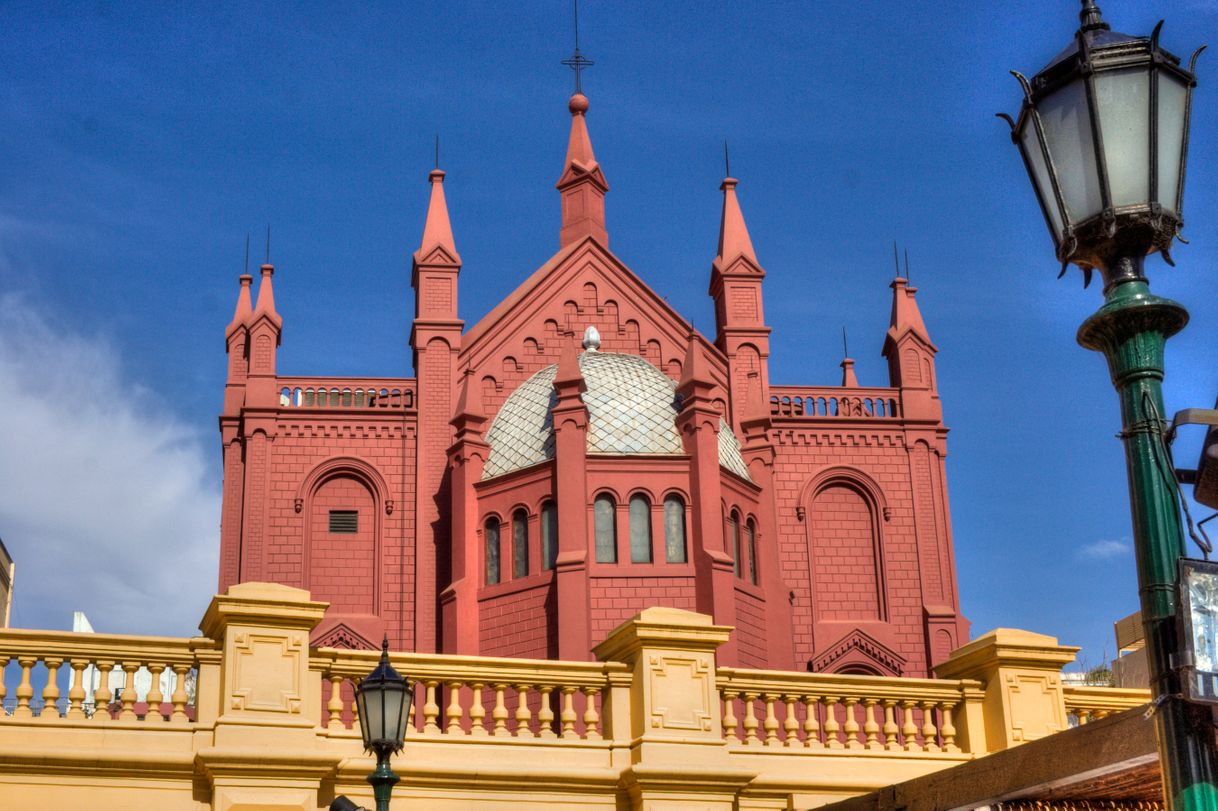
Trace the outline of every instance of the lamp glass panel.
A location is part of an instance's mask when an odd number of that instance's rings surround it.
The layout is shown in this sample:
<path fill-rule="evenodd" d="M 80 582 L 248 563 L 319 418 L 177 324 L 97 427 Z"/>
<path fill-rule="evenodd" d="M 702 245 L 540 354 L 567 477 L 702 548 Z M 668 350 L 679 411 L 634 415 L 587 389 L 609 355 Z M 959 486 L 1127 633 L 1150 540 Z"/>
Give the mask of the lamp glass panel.
<path fill-rule="evenodd" d="M 1112 202 L 1115 207 L 1147 204 L 1149 200 L 1149 146 L 1150 130 L 1149 73 L 1145 67 L 1100 72 L 1095 75 L 1095 95 L 1102 136 Z"/>
<path fill-rule="evenodd" d="M 382 689 L 377 688 L 367 689 L 363 694 L 364 699 L 361 703 L 362 721 L 365 725 L 367 739 L 373 741 L 384 739 L 385 719 L 385 708 Z"/>
<path fill-rule="evenodd" d="M 397 685 L 386 685 L 382 693 L 384 705 L 384 726 L 382 733 L 385 740 L 389 740 L 396 743 L 402 740 L 400 731 L 402 727 L 404 690 Z"/>
<path fill-rule="evenodd" d="M 1063 226 L 1062 218 L 1053 189 L 1051 180 L 1044 158 L 1040 142 L 1037 136 L 1034 123 L 1029 115 L 1020 137 L 1021 148 L 1028 159 L 1036 192 L 1048 214 L 1055 240 L 1060 239 Z"/>
<path fill-rule="evenodd" d="M 410 719 L 412 703 L 412 685 L 406 683 L 405 688 L 402 694 L 399 709 L 400 712 L 395 739 L 399 744 L 403 742 L 406 734 L 406 730 Z"/>
<path fill-rule="evenodd" d="M 1191 570 L 1188 574 L 1187 592 L 1190 608 L 1192 623 L 1189 629 L 1194 663 L 1196 670 L 1211 673 L 1218 673 L 1218 574 L 1203 571 Z"/>
<path fill-rule="evenodd" d="M 1069 222 L 1074 225 L 1100 213 L 1102 209 L 1102 200 L 1086 91 L 1084 82 L 1080 79 L 1067 84 L 1041 100 L 1037 106 L 1040 114 L 1050 156 L 1056 169 Z"/>
<path fill-rule="evenodd" d="M 1181 80 L 1166 71 L 1158 71 L 1158 119 L 1157 200 L 1165 209 L 1179 215 L 1178 205 L 1181 168 L 1180 163 L 1186 137 L 1185 126 L 1185 111 L 1187 95 L 1187 88 Z"/>
<path fill-rule="evenodd" d="M 371 740 L 370 733 L 370 729 L 368 725 L 368 715 L 366 703 L 366 694 L 361 690 L 357 688 L 355 698 L 362 739 L 366 746 Z"/>

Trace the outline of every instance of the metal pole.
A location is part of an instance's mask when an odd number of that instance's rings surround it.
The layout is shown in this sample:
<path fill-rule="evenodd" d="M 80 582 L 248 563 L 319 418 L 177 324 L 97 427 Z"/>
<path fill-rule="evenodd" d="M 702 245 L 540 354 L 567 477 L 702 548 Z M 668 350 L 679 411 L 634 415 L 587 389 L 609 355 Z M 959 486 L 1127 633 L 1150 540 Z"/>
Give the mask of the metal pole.
<path fill-rule="evenodd" d="M 376 768 L 366 779 L 373 788 L 376 807 L 375 811 L 390 811 L 390 801 L 392 790 L 395 784 L 399 782 L 399 778 L 391 769 L 389 763 L 390 754 L 386 752 L 378 752 L 378 760 Z"/>
<path fill-rule="evenodd" d="M 1188 312 L 1179 304 L 1153 295 L 1142 273 L 1142 257 L 1120 257 L 1105 272 L 1105 304 L 1079 327 L 1078 343 L 1106 355 L 1112 380 L 1120 399 L 1140 596 L 1163 784 L 1167 808 L 1176 811 L 1218 811 L 1218 753 L 1210 708 L 1185 702 L 1180 695 L 1180 682 L 1173 665 L 1178 661 L 1179 645 L 1177 633 L 1177 565 L 1186 550 L 1174 480 L 1162 443 L 1166 425 L 1162 389 L 1165 341 L 1187 324 Z"/>

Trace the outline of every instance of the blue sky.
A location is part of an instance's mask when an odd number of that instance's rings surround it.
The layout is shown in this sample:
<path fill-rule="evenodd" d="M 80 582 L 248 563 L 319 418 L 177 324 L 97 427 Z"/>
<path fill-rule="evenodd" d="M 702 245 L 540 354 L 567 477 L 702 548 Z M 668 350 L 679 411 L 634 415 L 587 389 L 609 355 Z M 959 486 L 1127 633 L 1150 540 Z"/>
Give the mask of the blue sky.
<path fill-rule="evenodd" d="M 247 231 L 261 260 L 263 228 L 271 223 L 277 302 L 286 324 L 279 366 L 282 373 L 409 375 L 409 255 L 420 237 L 435 135 L 440 134 L 450 210 L 463 261 L 461 313 L 470 325 L 554 252 L 558 231 L 557 180 L 568 127 L 570 8 L 564 0 L 495 4 L 446 2 L 400 4 L 193 4 L 3 4 L 0 65 L 0 382 L 10 399 L 0 416 L 0 534 L 18 559 L 17 623 L 63 628 L 73 609 L 86 609 L 98 630 L 191 633 L 214 586 L 220 455 L 216 425 L 225 368 L 223 328 L 231 316 Z M 1081 646 L 1090 664 L 1113 652 L 1111 622 L 1137 608 L 1118 409 L 1102 358 L 1075 345 L 1076 326 L 1101 303 L 1099 289 L 1084 290 L 1077 270 L 1058 282 L 1050 240 L 999 111 L 1015 112 L 1020 95 L 1008 69 L 1034 73 L 1067 43 L 1076 25 L 1076 3 L 682 2 L 583 2 L 581 46 L 598 63 L 585 76 L 592 141 L 610 183 L 607 223 L 614 252 L 703 331 L 714 331 L 706 284 L 716 245 L 723 139 L 731 141 L 733 173 L 766 281 L 766 313 L 774 331 L 770 372 L 775 383 L 837 383 L 841 327 L 846 326 L 863 385 L 881 385 L 893 238 L 907 248 L 925 319 L 939 350 L 939 378 L 950 435 L 948 470 L 962 603 L 978 634 L 998 625 L 1033 629 Z M 1218 154 L 1214 72 L 1202 57 L 1185 205 L 1190 245 L 1178 247 L 1176 270 L 1149 259 L 1153 288 L 1189 307 L 1194 322 L 1168 346 L 1167 409 L 1211 405 L 1218 388 L 1213 349 L 1218 332 Z M 1185 57 L 1218 27 L 1215 2 L 1103 0 L 1103 12 L 1119 31 L 1145 34 L 1164 16 L 1164 46 Z M 1181 440 L 1180 462 L 1194 460 L 1200 433 Z"/>

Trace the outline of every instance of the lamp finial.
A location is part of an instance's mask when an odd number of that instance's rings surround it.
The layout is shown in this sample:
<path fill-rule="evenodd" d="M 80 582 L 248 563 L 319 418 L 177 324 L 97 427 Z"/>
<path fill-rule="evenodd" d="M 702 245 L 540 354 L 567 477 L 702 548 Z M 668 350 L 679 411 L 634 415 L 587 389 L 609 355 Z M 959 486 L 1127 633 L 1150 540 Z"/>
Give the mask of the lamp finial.
<path fill-rule="evenodd" d="M 1094 0 L 1082 0 L 1082 8 L 1079 14 L 1082 31 L 1105 30 L 1109 30 L 1109 25 L 1103 20 L 1101 11 Z"/>

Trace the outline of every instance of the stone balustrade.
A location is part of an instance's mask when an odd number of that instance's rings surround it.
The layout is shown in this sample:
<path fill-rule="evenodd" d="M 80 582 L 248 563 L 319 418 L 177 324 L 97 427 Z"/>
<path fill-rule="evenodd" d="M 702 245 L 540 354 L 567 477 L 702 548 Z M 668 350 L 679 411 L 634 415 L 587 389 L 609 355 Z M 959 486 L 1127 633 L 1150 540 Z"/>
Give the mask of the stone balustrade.
<path fill-rule="evenodd" d="M 412 379 L 359 379 L 316 377 L 303 377 L 297 378 L 279 377 L 280 407 L 294 409 L 371 409 L 414 410 L 416 381 Z"/>
<path fill-rule="evenodd" d="M 789 386 L 770 386 L 770 414 L 775 419 L 866 419 L 900 419 L 900 390 L 895 388 L 868 388 L 858 387 L 844 388 Z"/>
<path fill-rule="evenodd" d="M 809 808 L 936 771 L 1065 728 L 1068 714 L 1080 722 L 1146 700 L 1145 692 L 1061 686 L 1060 667 L 1074 655 L 1051 638 L 1010 630 L 995 631 L 953 653 L 936 680 L 761 671 L 716 666 L 716 650 L 732 633 L 706 616 L 668 608 L 650 608 L 622 625 L 595 649 L 596 662 L 543 661 L 393 652 L 393 666 L 414 682 L 415 702 L 405 748 L 392 762 L 402 781 L 395 790 L 395 808 L 636 808 L 762 809 Z M 0 790 L 3 807 L 126 808 L 318 811 L 338 793 L 371 806 L 366 776 L 375 764 L 363 750 L 352 698 L 354 682 L 373 668 L 378 652 L 309 647 L 308 638 L 327 608 L 299 589 L 248 582 L 214 598 L 201 623 L 202 636 L 184 639 L 16 630 L 0 630 Z M 91 703 L 89 673 L 114 673 L 116 683 L 99 677 Z"/>
<path fill-rule="evenodd" d="M 1063 685 L 1063 694 L 1066 711 L 1074 725 L 1082 725 L 1132 708 L 1146 705 L 1150 700 L 1149 689 L 1114 688 L 1102 686 L 1080 685 Z"/>

